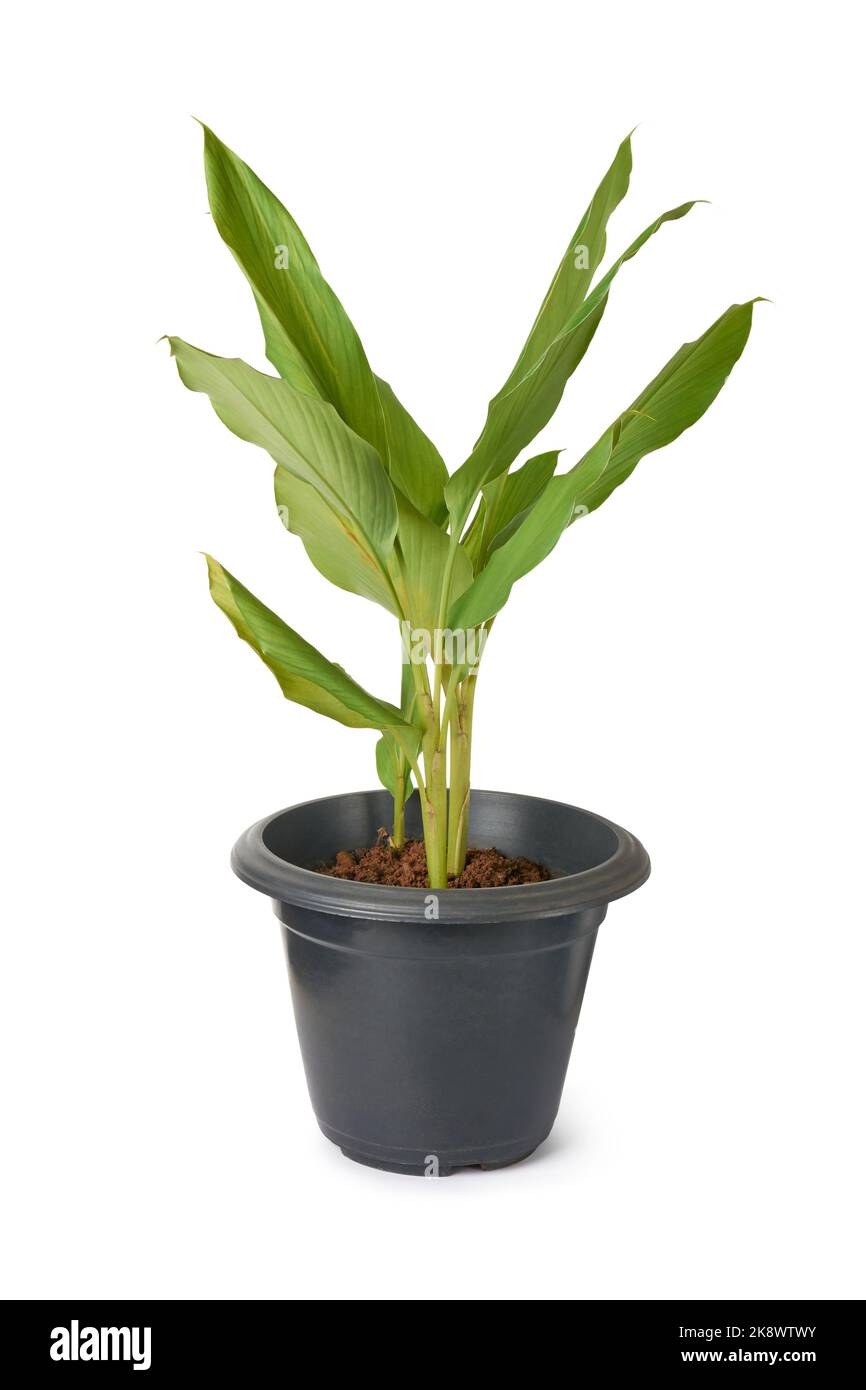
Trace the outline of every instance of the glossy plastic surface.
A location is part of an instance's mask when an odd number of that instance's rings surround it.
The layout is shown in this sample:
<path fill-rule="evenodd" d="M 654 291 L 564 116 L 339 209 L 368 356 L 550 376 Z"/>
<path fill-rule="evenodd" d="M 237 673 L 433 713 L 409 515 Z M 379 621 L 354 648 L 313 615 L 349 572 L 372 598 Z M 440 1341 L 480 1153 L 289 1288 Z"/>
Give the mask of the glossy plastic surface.
<path fill-rule="evenodd" d="M 544 1140 L 555 1120 L 596 938 L 609 901 L 640 887 L 650 872 L 645 849 L 627 831 L 591 813 L 537 798 L 473 790 L 469 841 L 545 861 L 557 877 L 546 883 L 495 889 L 429 891 L 344 882 L 316 874 L 309 866 L 331 858 L 338 850 L 372 843 L 390 810 L 387 792 L 375 791 L 331 797 L 284 810 L 250 828 L 234 847 L 232 867 L 245 882 L 271 896 L 282 924 L 296 1021 L 313 1108 L 323 1132 L 355 1160 L 401 1172 L 446 1174 L 461 1166 L 498 1167 L 526 1156 Z M 416 797 L 407 809 L 407 833 L 418 834 Z"/>

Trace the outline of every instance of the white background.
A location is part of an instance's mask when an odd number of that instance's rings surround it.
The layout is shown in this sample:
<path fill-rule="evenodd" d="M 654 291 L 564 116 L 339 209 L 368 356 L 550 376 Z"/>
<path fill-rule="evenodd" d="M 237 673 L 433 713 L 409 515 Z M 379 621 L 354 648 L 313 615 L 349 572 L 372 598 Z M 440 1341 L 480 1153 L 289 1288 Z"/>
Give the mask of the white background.
<path fill-rule="evenodd" d="M 2 999 L 2 1292 L 8 1296 L 200 1296 L 431 1300 L 862 1296 L 863 773 L 859 677 L 862 641 L 862 163 L 852 5 L 627 3 L 225 5 L 46 5 L 16 12 L 4 62 L 4 279 L 3 649 L 7 658 Z M 196 115 L 207 121 L 288 202 L 361 333 L 369 355 L 456 467 L 468 451 L 590 194 L 625 132 L 638 122 L 632 192 L 609 229 L 614 254 L 662 210 L 696 195 L 713 201 L 661 233 L 619 276 L 601 331 L 542 442 L 575 459 L 685 339 L 696 337 L 731 301 L 764 294 L 745 355 L 710 415 L 566 536 L 547 564 L 519 585 L 491 640 L 479 688 L 474 783 L 575 801 L 633 828 L 654 858 L 649 885 L 611 910 L 600 936 L 559 1119 L 549 1143 L 522 1167 L 434 1182 L 395 1177 L 350 1164 L 318 1133 L 306 1096 L 276 921 L 227 868 L 229 845 L 248 823 L 284 804 L 374 784 L 373 739 L 291 706 L 209 601 L 200 550 L 207 549 L 364 684 L 393 699 L 399 662 L 390 618 L 325 583 L 274 516 L 268 459 L 233 438 L 177 378 L 161 333 L 264 366 L 253 300 L 208 217 Z"/>

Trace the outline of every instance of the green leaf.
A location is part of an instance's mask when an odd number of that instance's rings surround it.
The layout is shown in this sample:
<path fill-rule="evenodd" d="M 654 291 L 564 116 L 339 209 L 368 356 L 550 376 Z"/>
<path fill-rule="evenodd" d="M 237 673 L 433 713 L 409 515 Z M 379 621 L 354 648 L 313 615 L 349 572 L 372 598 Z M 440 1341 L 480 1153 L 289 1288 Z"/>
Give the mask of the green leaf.
<path fill-rule="evenodd" d="M 543 561 L 577 513 L 598 507 L 632 471 L 643 456 L 671 442 L 706 413 L 744 349 L 751 327 L 753 302 L 732 306 L 697 340 L 682 346 L 628 410 L 623 412 L 571 471 L 551 479 L 512 537 L 491 554 L 487 564 L 449 613 L 449 627 L 472 627 L 496 614 L 507 600 L 514 582 Z"/>
<path fill-rule="evenodd" d="M 691 201 L 660 215 L 624 252 L 570 317 L 532 366 L 505 388 L 491 401 L 484 430 L 470 457 L 451 477 L 444 491 L 454 530 L 462 530 L 478 491 L 488 482 L 506 470 L 517 455 L 549 421 L 560 400 L 567 381 L 585 354 L 604 312 L 612 282 L 622 265 L 632 258 L 663 224 L 683 217 L 696 204 Z"/>
<path fill-rule="evenodd" d="M 402 757 L 396 740 L 389 734 L 383 734 L 376 744 L 376 763 L 377 773 L 382 784 L 394 797 L 398 799 L 401 790 L 400 783 L 402 779 L 402 799 L 407 800 L 412 790 L 411 769 Z"/>
<path fill-rule="evenodd" d="M 338 587 L 377 603 L 399 618 L 402 614 L 393 584 L 389 579 L 388 570 L 370 562 L 369 555 L 358 545 L 353 536 L 342 524 L 336 525 L 333 508 L 315 488 L 279 465 L 274 471 L 274 492 L 280 518 L 286 528 L 300 538 L 310 560 L 322 575 Z M 395 556 L 393 552 L 387 566 L 392 568 Z"/>
<path fill-rule="evenodd" d="M 251 285 L 261 317 L 267 355 L 282 377 L 299 391 L 319 397 L 334 406 L 341 418 L 376 450 L 394 482 L 421 511 L 438 523 L 445 515 L 443 492 L 448 473 L 436 448 L 397 399 L 387 383 L 374 376 L 359 337 L 338 298 L 324 277 L 304 235 L 285 207 L 248 166 L 204 126 L 206 180 L 211 211 L 218 230 Z"/>
<path fill-rule="evenodd" d="M 560 451 L 556 450 L 540 454 L 528 460 L 516 472 L 500 475 L 486 490 L 472 523 L 462 544 L 472 561 L 476 573 L 481 568 L 489 550 L 495 547 L 502 532 L 533 504 L 553 474 Z"/>
<path fill-rule="evenodd" d="M 328 660 L 263 604 L 211 556 L 206 556 L 211 596 L 227 616 L 241 639 L 248 643 L 275 676 L 285 697 L 352 728 L 371 728 L 390 733 L 404 750 L 414 756 L 420 741 L 418 730 L 405 721 L 399 709 L 371 695 L 353 680 L 342 667 Z"/>
<path fill-rule="evenodd" d="M 218 231 L 234 255 L 254 291 L 262 316 L 268 357 L 280 373 L 297 388 L 315 392 L 336 408 L 341 417 L 382 455 L 385 451 L 384 420 L 375 379 L 357 334 L 335 293 L 324 279 L 308 243 L 291 215 L 248 165 L 204 126 L 204 162 L 210 208 Z"/>
<path fill-rule="evenodd" d="M 396 493 L 398 520 L 396 542 L 385 573 L 370 566 L 356 544 L 345 531 L 334 529 L 332 513 L 316 490 L 278 466 L 274 476 L 275 497 L 282 523 L 300 538 L 311 561 L 324 576 L 339 587 L 372 600 L 399 618 L 407 618 L 414 627 L 435 628 L 449 542 L 447 534 L 414 508 L 401 492 Z M 472 580 L 472 565 L 461 546 L 455 561 L 452 593 L 462 593 Z"/>
<path fill-rule="evenodd" d="M 377 384 L 384 413 L 390 476 L 395 486 L 411 501 L 415 508 L 437 525 L 443 524 L 447 518 L 444 491 L 448 478 L 447 468 L 435 446 L 402 405 L 387 382 L 377 378 Z"/>
<path fill-rule="evenodd" d="M 606 246 L 606 231 L 608 220 L 627 193 L 632 167 L 631 134 L 621 144 L 610 167 L 599 185 L 574 234 L 570 240 L 527 340 L 503 390 L 507 390 L 537 361 L 585 298 L 593 278 L 604 257 Z"/>
<path fill-rule="evenodd" d="M 750 334 L 754 303 L 765 302 L 759 297 L 743 304 L 734 304 L 696 341 L 684 344 L 627 410 L 623 412 L 585 458 L 604 456 L 604 465 L 587 468 L 584 484 L 575 497 L 575 512 L 596 510 L 630 474 L 643 456 L 670 443 L 701 417 L 713 402 L 743 351 Z"/>
<path fill-rule="evenodd" d="M 331 526 L 335 548 L 349 544 L 358 550 L 360 564 L 380 577 L 387 575 L 398 523 L 394 490 L 376 452 L 341 420 L 333 406 L 294 389 L 287 381 L 260 373 L 239 359 L 223 359 L 201 351 L 174 337 L 169 339 L 182 381 L 189 389 L 206 393 L 219 418 L 239 437 L 266 449 L 279 466 L 317 491 L 322 504 L 315 509 L 318 527 Z M 341 585 L 348 588 L 352 572 L 347 568 Z"/>
<path fill-rule="evenodd" d="M 623 141 L 568 245 L 547 292 L 529 336 L 507 381 L 499 394 L 503 395 L 520 380 L 546 350 L 585 298 L 594 275 L 605 255 L 607 221 L 627 193 L 632 165 L 631 135 Z M 519 488 L 531 489 L 529 495 L 520 498 L 517 486 L 500 474 L 483 489 L 484 495 L 466 543 L 476 571 L 480 568 L 497 533 L 532 502 L 555 470 L 556 453 L 530 460 L 513 478 L 520 479 Z M 535 487 L 538 476 L 543 480 Z"/>
<path fill-rule="evenodd" d="M 423 628 L 432 633 L 438 624 L 439 604 L 449 549 L 449 536 L 416 509 L 398 492 L 397 501 L 399 519 L 395 557 L 391 570 L 394 585 L 400 599 L 402 608 L 414 628 Z M 455 597 L 463 593 L 472 581 L 473 573 L 471 561 L 462 546 L 458 545 L 455 553 L 450 592 Z"/>

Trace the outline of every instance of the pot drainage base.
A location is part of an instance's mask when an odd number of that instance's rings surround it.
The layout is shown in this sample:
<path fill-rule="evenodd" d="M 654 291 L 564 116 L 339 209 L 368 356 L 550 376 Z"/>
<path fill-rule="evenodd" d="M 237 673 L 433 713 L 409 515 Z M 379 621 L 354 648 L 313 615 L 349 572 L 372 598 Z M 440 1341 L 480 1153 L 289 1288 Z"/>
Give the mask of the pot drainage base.
<path fill-rule="evenodd" d="M 436 1173 L 431 1172 L 429 1165 L 396 1163 L 371 1157 L 340 1145 L 341 1152 L 352 1161 L 383 1171 L 422 1177 L 446 1177 L 463 1170 L 478 1169 L 485 1171 L 491 1171 L 515 1165 L 531 1155 L 535 1150 L 536 1146 L 517 1156 L 499 1161 L 468 1163 L 440 1164 Z"/>

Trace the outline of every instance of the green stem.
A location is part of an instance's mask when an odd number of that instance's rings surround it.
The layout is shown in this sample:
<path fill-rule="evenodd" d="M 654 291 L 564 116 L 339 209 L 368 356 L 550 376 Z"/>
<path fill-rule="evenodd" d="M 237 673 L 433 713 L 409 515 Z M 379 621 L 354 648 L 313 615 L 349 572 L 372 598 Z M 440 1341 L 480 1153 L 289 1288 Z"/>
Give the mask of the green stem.
<path fill-rule="evenodd" d="M 427 781 L 427 796 L 422 799 L 422 815 L 426 804 L 426 814 L 424 825 L 429 887 L 434 890 L 447 888 L 447 820 L 448 802 L 446 777 L 447 749 L 444 745 L 435 749 L 430 760 Z"/>
<path fill-rule="evenodd" d="M 411 675 L 415 686 L 416 706 L 420 713 L 425 731 L 423 737 L 422 746 L 426 755 L 433 752 L 438 734 L 438 721 L 435 719 L 426 668 L 410 660 Z"/>
<path fill-rule="evenodd" d="M 476 676 L 470 676 L 461 684 L 451 711 L 450 722 L 450 779 L 447 872 L 453 876 L 459 875 L 465 867 L 470 807 L 470 772 L 472 723 Z"/>
<path fill-rule="evenodd" d="M 422 748 L 424 772 L 423 778 L 416 762 L 412 764 L 419 790 L 430 889 L 447 888 L 448 815 L 447 763 L 448 759 L 447 731 L 456 695 L 450 688 L 455 683 L 449 680 L 444 717 L 440 712 L 444 662 L 435 661 L 434 683 L 432 696 L 426 668 L 410 661 L 417 702 L 424 729 Z M 459 538 L 452 533 L 449 539 L 449 550 L 444 569 L 438 609 L 438 626 L 433 635 L 434 644 L 439 645 L 447 616 L 454 567 L 458 552 Z"/>
<path fill-rule="evenodd" d="M 398 776 L 397 789 L 393 798 L 393 828 L 391 837 L 393 845 L 397 848 L 401 848 L 405 840 L 405 766 L 402 756 L 398 761 Z"/>
<path fill-rule="evenodd" d="M 449 548 L 444 568 L 437 620 L 437 630 L 433 635 L 434 641 L 441 644 L 447 618 L 453 574 L 459 545 L 459 536 L 452 531 L 449 537 Z M 436 661 L 432 704 L 435 717 L 438 721 L 440 713 L 439 709 L 442 679 L 441 663 Z"/>
<path fill-rule="evenodd" d="M 444 748 L 445 746 L 450 722 L 459 697 L 459 687 L 457 681 L 453 679 L 449 679 L 441 724 L 439 729 L 438 746 Z"/>

